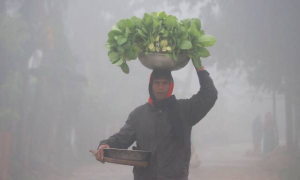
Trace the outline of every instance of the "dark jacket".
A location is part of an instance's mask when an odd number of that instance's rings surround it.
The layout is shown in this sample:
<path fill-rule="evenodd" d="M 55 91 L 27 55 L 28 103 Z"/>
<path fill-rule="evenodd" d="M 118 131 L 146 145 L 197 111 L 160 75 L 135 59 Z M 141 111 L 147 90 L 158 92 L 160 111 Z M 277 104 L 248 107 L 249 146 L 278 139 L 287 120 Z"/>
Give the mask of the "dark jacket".
<path fill-rule="evenodd" d="M 169 118 L 164 110 L 157 109 L 148 103 L 138 107 L 130 113 L 125 125 L 121 128 L 119 132 L 110 137 L 106 140 L 100 142 L 100 144 L 108 144 L 112 148 L 119 148 L 126 149 L 135 142 L 138 149 L 152 152 L 150 163 L 147 168 L 139 167 L 134 167 L 134 180 L 188 180 L 189 165 L 191 154 L 191 134 L 192 126 L 199 122 L 209 111 L 214 105 L 217 98 L 217 91 L 208 72 L 204 70 L 204 71 L 197 72 L 200 84 L 200 89 L 197 94 L 193 95 L 190 99 L 183 99 L 177 100 L 177 107 L 183 124 L 184 134 L 181 138 L 174 138 L 171 129 L 172 127 Z"/>

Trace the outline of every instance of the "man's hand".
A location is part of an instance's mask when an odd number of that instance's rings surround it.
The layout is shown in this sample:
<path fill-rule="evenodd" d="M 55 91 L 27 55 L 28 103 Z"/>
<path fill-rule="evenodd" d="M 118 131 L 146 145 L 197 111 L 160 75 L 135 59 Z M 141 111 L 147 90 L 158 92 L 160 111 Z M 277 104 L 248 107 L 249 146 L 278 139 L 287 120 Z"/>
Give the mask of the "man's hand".
<path fill-rule="evenodd" d="M 101 163 L 105 163 L 104 158 L 104 154 L 103 149 L 111 148 L 109 147 L 111 146 L 104 144 L 102 145 L 100 145 L 97 152 L 95 156 L 96 160 L 100 161 Z"/>
<path fill-rule="evenodd" d="M 204 70 L 206 69 L 204 68 L 206 67 L 202 66 L 201 67 L 197 69 L 196 67 L 197 72 Z"/>

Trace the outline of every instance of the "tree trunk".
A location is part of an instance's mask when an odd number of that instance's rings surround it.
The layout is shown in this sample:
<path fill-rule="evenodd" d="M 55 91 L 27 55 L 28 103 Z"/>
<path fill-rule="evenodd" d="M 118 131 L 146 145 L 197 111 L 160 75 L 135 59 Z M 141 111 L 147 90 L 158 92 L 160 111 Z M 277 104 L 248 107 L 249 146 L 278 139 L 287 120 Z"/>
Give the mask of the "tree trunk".
<path fill-rule="evenodd" d="M 286 91 L 285 97 L 286 113 L 286 144 L 288 151 L 292 151 L 293 147 L 293 128 L 292 111 L 292 95 L 290 91 Z"/>
<path fill-rule="evenodd" d="M 276 93 L 274 89 L 272 94 L 273 104 L 273 113 L 275 125 L 276 135 L 277 135 L 276 142 L 278 146 L 279 144 L 279 138 L 280 140 L 278 125 L 276 115 Z"/>
<path fill-rule="evenodd" d="M 28 136 L 28 132 L 30 132 L 26 129 L 27 119 L 28 121 L 27 114 L 27 108 L 29 105 L 29 99 L 30 97 L 28 92 L 29 88 L 29 86 L 28 82 L 29 76 L 28 72 L 26 72 L 26 66 L 24 66 L 21 78 L 20 88 L 21 92 L 18 103 L 16 103 L 16 108 L 15 108 L 21 118 L 18 121 L 14 123 L 13 131 L 12 131 L 14 136 L 12 136 L 12 154 L 13 152 L 12 160 L 12 164 L 15 168 L 16 167 L 12 173 L 20 175 L 20 179 L 23 175 L 22 174 L 24 170 L 25 172 L 27 162 L 26 161 L 26 153 L 29 147 L 29 145 L 27 142 Z M 20 167 L 25 167 L 25 169 L 20 169 Z"/>
<path fill-rule="evenodd" d="M 11 133 L 8 131 L 3 131 L 5 132 L 0 132 L 0 179 L 3 180 L 8 180 L 8 176 L 10 163 L 10 157 L 11 137 Z"/>
<path fill-rule="evenodd" d="M 295 149 L 300 149 L 300 111 L 299 113 L 300 109 L 300 98 L 296 95 L 300 93 L 300 87 L 297 87 L 297 90 L 295 91 L 294 100 L 294 110 L 295 114 L 294 114 L 295 130 Z"/>
<path fill-rule="evenodd" d="M 6 1 L 4 0 L 0 0 L 0 13 L 4 12 L 6 10 L 6 6 L 5 5 Z"/>
<path fill-rule="evenodd" d="M 295 147 L 296 149 L 300 149 L 299 144 L 300 144 L 299 140 L 300 142 L 300 115 L 299 110 L 300 112 L 300 107 L 298 103 L 295 107 Z"/>

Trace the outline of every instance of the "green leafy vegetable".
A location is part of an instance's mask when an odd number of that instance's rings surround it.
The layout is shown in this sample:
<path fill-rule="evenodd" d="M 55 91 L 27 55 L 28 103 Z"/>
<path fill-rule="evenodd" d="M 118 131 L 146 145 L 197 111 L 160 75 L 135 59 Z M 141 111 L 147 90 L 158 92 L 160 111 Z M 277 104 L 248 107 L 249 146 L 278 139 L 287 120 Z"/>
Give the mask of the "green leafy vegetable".
<path fill-rule="evenodd" d="M 214 37 L 209 35 L 204 35 L 200 37 L 198 41 L 200 45 L 202 45 L 204 47 L 212 46 L 214 45 L 216 41 Z"/>
<path fill-rule="evenodd" d="M 179 44 L 180 49 L 191 49 L 193 47 L 191 42 L 188 40 L 183 40 L 185 41 L 181 41 L 180 46 Z"/>
<path fill-rule="evenodd" d="M 134 16 L 129 19 L 122 19 L 114 26 L 108 34 L 108 38 L 106 46 L 111 63 L 121 67 L 124 73 L 129 73 L 129 68 L 127 64 L 128 61 L 136 59 L 141 52 L 146 54 L 151 53 L 164 53 L 167 57 L 171 57 L 175 60 L 177 60 L 179 54 L 187 54 L 192 60 L 196 67 L 201 67 L 201 62 L 200 57 L 205 58 L 211 55 L 205 47 L 213 46 L 216 41 L 214 37 L 209 35 L 205 35 L 204 31 L 201 28 L 201 21 L 197 18 L 185 19 L 180 21 L 174 16 L 168 15 L 164 12 L 154 12 L 149 14 L 145 13 L 142 19 Z"/>

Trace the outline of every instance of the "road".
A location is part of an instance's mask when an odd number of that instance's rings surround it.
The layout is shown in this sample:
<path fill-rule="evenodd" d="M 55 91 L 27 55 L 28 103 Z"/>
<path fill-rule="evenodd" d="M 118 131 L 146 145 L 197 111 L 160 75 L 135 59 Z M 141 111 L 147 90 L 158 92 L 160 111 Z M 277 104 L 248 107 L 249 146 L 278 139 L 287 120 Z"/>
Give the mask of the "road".
<path fill-rule="evenodd" d="M 236 144 L 236 145 L 212 147 L 206 149 L 202 149 L 201 152 L 197 151 L 199 158 L 201 161 L 201 165 L 197 165 L 196 161 L 192 159 L 189 178 L 191 180 L 221 180 L 219 179 L 226 180 L 280 180 L 276 173 L 272 173 L 268 171 L 263 170 L 259 164 L 261 157 L 250 157 L 245 155 L 247 150 L 251 149 L 251 144 Z M 107 163 L 103 164 L 96 162 L 95 163 L 78 169 L 63 177 L 48 177 L 46 180 L 55 178 L 57 180 L 133 180 L 132 167 L 128 166 Z"/>

